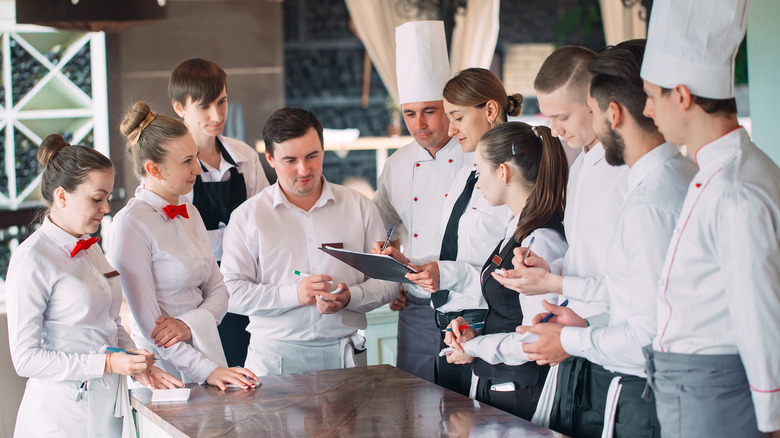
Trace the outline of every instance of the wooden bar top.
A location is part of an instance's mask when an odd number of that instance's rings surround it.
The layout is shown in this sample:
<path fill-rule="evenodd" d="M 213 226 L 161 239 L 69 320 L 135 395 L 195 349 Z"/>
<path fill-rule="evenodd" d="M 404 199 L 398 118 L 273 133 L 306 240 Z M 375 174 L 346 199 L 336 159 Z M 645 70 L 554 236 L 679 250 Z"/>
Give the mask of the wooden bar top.
<path fill-rule="evenodd" d="M 262 385 L 253 391 L 229 388 L 224 392 L 209 385 L 192 385 L 191 399 L 185 403 L 151 403 L 151 391 L 144 389 L 132 389 L 131 405 L 142 415 L 173 437 L 239 437 L 266 436 L 383 437 L 496 436 L 553 437 L 553 432 L 519 418 L 423 380 L 389 365 L 374 366 L 312 372 L 303 374 L 261 377 Z"/>

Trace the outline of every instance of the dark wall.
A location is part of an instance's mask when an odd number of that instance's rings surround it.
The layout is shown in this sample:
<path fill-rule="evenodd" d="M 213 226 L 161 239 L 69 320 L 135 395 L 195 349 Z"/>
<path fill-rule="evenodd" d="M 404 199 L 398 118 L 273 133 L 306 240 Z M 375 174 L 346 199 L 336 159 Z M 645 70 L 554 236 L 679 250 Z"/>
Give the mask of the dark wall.
<path fill-rule="evenodd" d="M 284 101 L 282 8 L 280 3 L 262 0 L 169 0 L 167 20 L 137 26 L 116 34 L 107 34 L 107 49 L 109 108 L 112 157 L 123 175 L 118 175 L 115 193 L 124 185 L 125 199 L 116 201 L 119 207 L 132 195 L 137 183 L 125 151 L 125 141 L 118 130 L 123 114 L 135 101 L 142 100 L 149 102 L 155 111 L 175 116 L 167 96 L 168 75 L 172 67 L 182 60 L 194 57 L 210 58 L 228 72 L 228 95 L 231 106 L 239 102 L 242 109 L 245 136 L 243 140 L 252 146 L 261 139 L 263 122 L 270 113 L 282 106 Z"/>

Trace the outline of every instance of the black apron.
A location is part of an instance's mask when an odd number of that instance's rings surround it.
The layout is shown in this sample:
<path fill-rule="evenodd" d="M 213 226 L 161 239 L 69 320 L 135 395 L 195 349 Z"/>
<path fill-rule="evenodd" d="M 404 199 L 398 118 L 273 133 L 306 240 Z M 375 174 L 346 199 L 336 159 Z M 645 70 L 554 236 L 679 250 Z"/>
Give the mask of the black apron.
<path fill-rule="evenodd" d="M 244 176 L 238 172 L 235 162 L 217 137 L 222 157 L 229 163 L 234 166 L 229 169 L 230 177 L 227 181 L 209 182 L 203 182 L 199 174 L 193 187 L 193 204 L 199 211 L 207 230 L 219 229 L 219 222 L 228 224 L 231 212 L 247 199 L 246 186 Z M 247 316 L 230 313 L 227 313 L 218 327 L 223 349 L 229 366 L 243 366 L 246 358 L 250 335 L 246 330 L 249 320 Z M 201 163 L 202 171 L 207 171 Z"/>

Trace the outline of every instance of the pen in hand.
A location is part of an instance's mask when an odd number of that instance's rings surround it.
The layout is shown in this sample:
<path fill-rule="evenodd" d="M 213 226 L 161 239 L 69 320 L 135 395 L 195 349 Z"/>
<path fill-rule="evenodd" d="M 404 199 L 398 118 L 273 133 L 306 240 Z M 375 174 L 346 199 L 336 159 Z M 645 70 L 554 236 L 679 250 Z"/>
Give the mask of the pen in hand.
<path fill-rule="evenodd" d="M 521 265 L 525 266 L 525 263 L 528 256 L 531 252 L 531 249 L 533 242 L 534 244 L 535 236 L 532 236 L 530 241 L 529 242 L 527 249 L 523 257 Z"/>
<path fill-rule="evenodd" d="M 380 252 L 385 250 L 389 244 L 395 227 L 393 224 L 389 229 L 385 240 L 381 248 Z"/>
<path fill-rule="evenodd" d="M 310 274 L 304 273 L 303 272 L 298 270 L 294 270 L 292 274 L 297 275 L 305 278 L 310 276 Z M 340 287 L 339 287 L 334 290 L 328 292 L 331 294 L 338 294 L 344 290 Z M 331 281 L 325 281 L 323 282 L 328 283 L 332 285 L 334 283 Z"/>
<path fill-rule="evenodd" d="M 138 353 L 130 352 L 124 349 L 111 347 L 107 347 L 106 350 L 115 353 L 122 353 L 130 355 L 141 355 Z M 155 354 L 154 360 L 159 360 L 159 359 Z"/>
<path fill-rule="evenodd" d="M 554 315 L 555 314 L 551 312 L 543 318 L 539 323 L 539 324 L 548 322 Z M 567 298 L 565 301 L 558 306 L 562 307 L 566 307 L 568 304 L 568 300 Z"/>
<path fill-rule="evenodd" d="M 479 322 L 468 325 L 458 327 L 459 330 L 464 330 L 468 328 L 471 328 L 476 329 L 484 327 L 484 322 Z M 446 329 L 442 330 L 442 332 L 452 332 L 453 330 L 450 326 Z"/>

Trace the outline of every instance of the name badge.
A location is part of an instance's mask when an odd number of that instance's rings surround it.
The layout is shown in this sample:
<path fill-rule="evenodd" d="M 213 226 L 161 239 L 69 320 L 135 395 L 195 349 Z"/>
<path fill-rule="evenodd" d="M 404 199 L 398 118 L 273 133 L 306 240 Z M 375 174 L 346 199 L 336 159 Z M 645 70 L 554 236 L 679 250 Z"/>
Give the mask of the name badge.
<path fill-rule="evenodd" d="M 495 265 L 500 266 L 503 260 L 502 259 L 499 255 L 498 256 L 497 254 L 492 257 L 492 261 Z"/>
<path fill-rule="evenodd" d="M 115 270 L 107 273 L 105 273 L 103 274 L 106 279 L 111 278 L 121 275 Z"/>
<path fill-rule="evenodd" d="M 342 249 L 345 247 L 344 246 L 343 242 L 339 242 L 335 243 L 324 243 L 321 245 L 323 248 L 327 246 L 328 247 L 334 248 L 337 249 Z"/>

